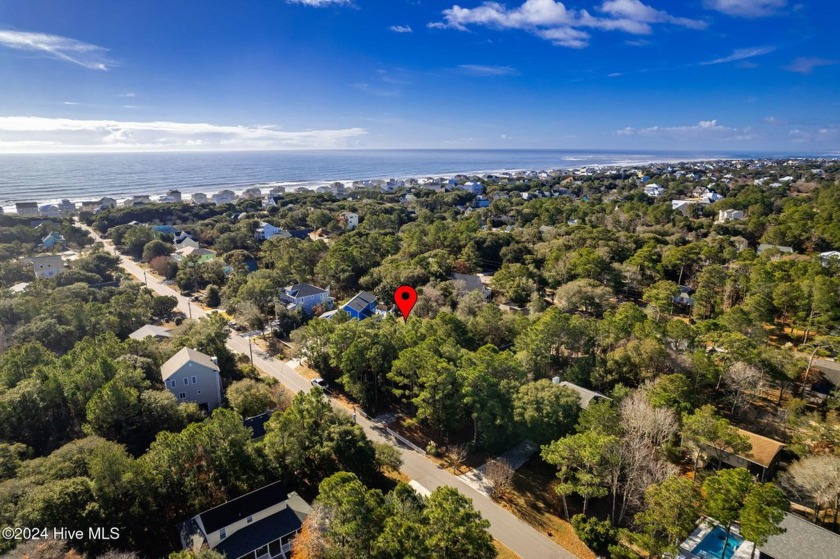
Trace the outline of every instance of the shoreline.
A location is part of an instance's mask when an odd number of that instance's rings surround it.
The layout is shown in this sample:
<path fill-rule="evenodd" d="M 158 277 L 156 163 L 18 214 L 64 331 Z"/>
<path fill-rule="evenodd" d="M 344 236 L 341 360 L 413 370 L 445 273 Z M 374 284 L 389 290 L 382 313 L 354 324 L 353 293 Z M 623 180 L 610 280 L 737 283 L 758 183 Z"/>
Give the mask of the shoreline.
<path fill-rule="evenodd" d="M 155 203 L 171 189 L 179 190 L 184 198 L 183 203 L 191 203 L 190 196 L 195 193 L 203 193 L 209 197 L 222 190 L 232 190 L 238 198 L 248 189 L 259 188 L 263 197 L 274 187 L 281 186 L 288 190 L 302 188 L 312 191 L 322 186 L 328 186 L 337 182 L 343 183 L 348 190 L 353 191 L 353 181 L 419 179 L 429 177 L 447 179 L 461 175 L 483 177 L 507 173 L 559 171 L 564 174 L 573 174 L 575 170 L 584 168 L 599 171 L 614 169 L 631 169 L 660 164 L 678 165 L 704 163 L 717 163 L 743 161 L 779 161 L 785 159 L 804 161 L 825 161 L 836 160 L 838 156 L 829 155 L 821 156 L 809 156 L 799 155 L 768 157 L 710 157 L 649 159 L 640 161 L 628 159 L 619 160 L 608 163 L 586 163 L 602 154 L 594 154 L 586 157 L 566 157 L 567 162 L 573 161 L 581 164 L 572 166 L 541 168 L 511 167 L 478 170 L 435 173 L 418 173 L 407 175 L 372 176 L 338 179 L 308 179 L 289 181 L 270 181 L 233 183 L 229 182 L 194 186 L 160 186 L 161 190 L 141 192 L 135 192 L 127 196 L 107 193 L 87 196 L 65 195 L 59 198 L 50 198 L 37 201 L 38 206 L 53 204 L 58 204 L 65 199 L 79 206 L 81 202 L 98 200 L 104 197 L 111 197 L 117 200 L 118 207 L 133 196 L 147 196 Z M 0 206 L 4 214 L 17 215 L 13 200 L 6 200 L 12 204 Z"/>

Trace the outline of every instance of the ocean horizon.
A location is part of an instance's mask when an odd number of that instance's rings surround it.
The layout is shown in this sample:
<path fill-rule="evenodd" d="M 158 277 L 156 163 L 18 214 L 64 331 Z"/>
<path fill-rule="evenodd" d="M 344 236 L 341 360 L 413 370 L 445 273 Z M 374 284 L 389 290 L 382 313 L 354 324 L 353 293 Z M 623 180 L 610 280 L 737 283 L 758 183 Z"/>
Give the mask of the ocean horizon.
<path fill-rule="evenodd" d="M 222 189 L 240 191 L 252 187 L 269 188 L 279 185 L 289 187 L 314 187 L 336 181 L 347 183 L 359 180 L 474 174 L 526 170 L 573 169 L 589 166 L 630 166 L 650 163 L 729 159 L 836 158 L 834 154 L 756 153 L 741 152 L 590 150 L 504 150 L 494 149 L 472 150 L 414 149 L 410 150 L 323 150 L 277 151 L 86 153 L 26 154 L 0 154 L 0 204 L 6 212 L 13 211 L 15 202 L 53 203 L 66 199 L 77 202 L 109 196 L 121 200 L 137 195 L 161 196 L 169 189 L 177 189 L 187 196 L 197 192 L 212 194 Z"/>

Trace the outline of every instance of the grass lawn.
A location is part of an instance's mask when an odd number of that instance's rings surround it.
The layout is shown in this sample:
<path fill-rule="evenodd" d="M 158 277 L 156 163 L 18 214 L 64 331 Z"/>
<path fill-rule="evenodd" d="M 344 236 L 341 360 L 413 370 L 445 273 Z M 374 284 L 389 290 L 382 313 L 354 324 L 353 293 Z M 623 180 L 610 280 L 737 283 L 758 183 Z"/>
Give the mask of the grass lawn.
<path fill-rule="evenodd" d="M 559 496 L 555 493 L 553 487 L 556 480 L 553 468 L 536 459 L 532 459 L 517 471 L 513 480 L 513 489 L 500 499 L 500 504 L 541 532 L 545 534 L 572 553 L 583 559 L 595 559 L 596 555 L 576 536 L 572 527 L 563 517 L 562 506 Z M 569 499 L 570 515 L 576 514 L 574 499 Z"/>

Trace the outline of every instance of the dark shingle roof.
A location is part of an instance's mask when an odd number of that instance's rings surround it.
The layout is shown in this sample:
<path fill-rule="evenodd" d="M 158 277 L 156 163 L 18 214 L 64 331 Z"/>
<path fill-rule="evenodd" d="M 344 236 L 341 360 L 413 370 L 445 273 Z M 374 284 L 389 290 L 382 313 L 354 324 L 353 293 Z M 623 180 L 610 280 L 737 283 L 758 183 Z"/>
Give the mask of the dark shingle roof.
<path fill-rule="evenodd" d="M 452 273 L 452 279 L 457 282 L 463 282 L 465 286 L 465 291 L 483 291 L 485 288 L 479 277 L 471 274 Z"/>
<path fill-rule="evenodd" d="M 239 520 L 277 504 L 287 499 L 287 494 L 282 484 L 278 481 L 246 494 L 201 513 L 199 516 L 207 534 L 214 532 Z M 237 554 L 231 557 L 238 557 Z"/>
<path fill-rule="evenodd" d="M 361 291 L 343 306 L 343 308 L 348 307 L 358 312 L 362 311 L 371 303 L 376 302 L 376 296 L 366 291 Z"/>
<path fill-rule="evenodd" d="M 264 519 L 254 523 L 238 531 L 217 545 L 213 550 L 223 554 L 229 558 L 234 559 L 282 537 L 298 530 L 302 524 L 301 520 L 292 509 L 288 507 Z"/>
<path fill-rule="evenodd" d="M 290 296 L 297 298 L 326 293 L 327 291 L 313 285 L 304 283 L 305 284 L 297 284 L 287 288 L 287 291 Z"/>
<path fill-rule="evenodd" d="M 762 555 L 773 559 L 836 558 L 840 557 L 840 535 L 834 533 L 793 514 L 786 514 L 780 526 L 786 530 L 784 533 L 770 537 L 765 545 L 759 548 Z"/>
<path fill-rule="evenodd" d="M 242 423 L 253 431 L 252 439 L 258 439 L 263 437 L 266 433 L 265 425 L 274 413 L 274 409 L 258 415 L 244 419 Z"/>

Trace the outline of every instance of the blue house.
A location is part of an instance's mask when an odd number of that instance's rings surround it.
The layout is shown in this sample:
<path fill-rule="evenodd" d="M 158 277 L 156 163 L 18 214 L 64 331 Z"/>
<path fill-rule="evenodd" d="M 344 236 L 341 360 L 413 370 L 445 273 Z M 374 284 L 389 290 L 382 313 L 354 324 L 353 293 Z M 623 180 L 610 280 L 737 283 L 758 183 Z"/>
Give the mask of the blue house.
<path fill-rule="evenodd" d="M 357 294 L 349 301 L 345 304 L 341 306 L 341 309 L 349 314 L 353 318 L 359 320 L 371 317 L 375 313 L 377 301 L 374 295 L 366 291 L 362 291 Z"/>
<path fill-rule="evenodd" d="M 292 310 L 302 309 L 307 314 L 312 314 L 315 306 L 320 305 L 327 309 L 331 307 L 333 300 L 330 296 L 329 289 L 324 289 L 308 284 L 297 284 L 292 286 L 286 287 L 280 295 L 281 300 L 286 304 L 287 309 Z"/>
<path fill-rule="evenodd" d="M 51 249 L 57 246 L 62 246 L 65 242 L 64 237 L 60 234 L 56 232 L 51 232 L 42 240 L 42 244 L 45 249 Z"/>

